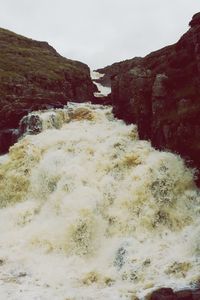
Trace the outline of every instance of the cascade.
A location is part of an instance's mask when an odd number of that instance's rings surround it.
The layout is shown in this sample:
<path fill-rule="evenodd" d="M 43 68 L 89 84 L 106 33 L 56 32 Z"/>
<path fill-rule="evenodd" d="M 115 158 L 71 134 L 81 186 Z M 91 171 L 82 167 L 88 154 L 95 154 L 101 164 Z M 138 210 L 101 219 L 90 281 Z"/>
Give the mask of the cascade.
<path fill-rule="evenodd" d="M 97 80 L 103 77 L 105 75 L 95 71 L 91 71 L 91 78 L 93 81 L 93 82 L 96 86 L 98 90 L 98 92 L 96 92 L 95 91 L 94 96 L 98 98 L 107 97 L 111 92 L 111 87 L 105 86 L 100 83 L 95 80 Z"/>
<path fill-rule="evenodd" d="M 138 139 L 137 129 L 136 125 L 127 125 L 122 121 L 114 118 L 111 107 L 84 103 L 80 104 L 70 103 L 62 109 L 33 112 L 22 120 L 20 126 L 23 137 L 10 148 L 9 154 L 0 158 L 0 299 L 13 300 L 41 299 L 68 300 L 101 300 L 105 299 L 130 300 L 135 296 L 141 299 L 156 288 L 166 286 L 176 289 L 194 286 L 200 279 L 200 245 L 199 241 L 200 229 L 200 194 L 194 183 L 194 170 L 188 169 L 182 159 L 173 153 L 156 151 L 149 142 Z"/>

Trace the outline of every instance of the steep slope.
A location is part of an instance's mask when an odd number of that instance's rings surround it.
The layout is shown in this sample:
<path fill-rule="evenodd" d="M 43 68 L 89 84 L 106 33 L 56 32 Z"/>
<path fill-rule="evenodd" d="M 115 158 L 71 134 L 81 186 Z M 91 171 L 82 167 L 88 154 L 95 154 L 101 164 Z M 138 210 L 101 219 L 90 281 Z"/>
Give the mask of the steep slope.
<path fill-rule="evenodd" d="M 177 43 L 154 52 L 143 58 L 135 58 L 109 66 L 97 71 L 106 74 L 107 79 L 102 79 L 105 81 L 111 80 L 112 88 L 112 100 L 116 115 L 130 123 L 136 123 L 138 126 L 140 137 L 146 139 L 150 139 L 155 147 L 162 149 L 168 149 L 180 154 L 188 160 L 195 166 L 200 169 L 200 88 L 200 12 L 192 17 L 190 24 L 190 28 L 181 38 Z"/>
<path fill-rule="evenodd" d="M 30 111 L 43 108 L 60 106 L 67 103 L 68 100 L 79 101 L 87 101 L 93 99 L 94 86 L 90 78 L 90 71 L 88 66 L 79 62 L 67 59 L 58 54 L 55 49 L 50 46 L 45 42 L 39 42 L 19 35 L 4 29 L 0 29 L 0 127 L 1 131 L 0 136 L 4 135 L 4 143 L 6 139 L 5 135 L 10 136 L 10 128 L 16 128 L 21 118 Z"/>

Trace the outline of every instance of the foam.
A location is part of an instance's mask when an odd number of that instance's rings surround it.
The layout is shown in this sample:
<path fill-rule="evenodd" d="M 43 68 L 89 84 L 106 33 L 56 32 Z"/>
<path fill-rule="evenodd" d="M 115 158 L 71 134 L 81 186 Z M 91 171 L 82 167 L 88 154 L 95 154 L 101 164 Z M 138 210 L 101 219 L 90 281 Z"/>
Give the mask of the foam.
<path fill-rule="evenodd" d="M 79 105 L 71 103 L 64 111 L 68 116 L 59 128 L 44 127 L 43 131 L 37 135 L 27 135 L 12 147 L 7 158 L 0 166 L 0 257 L 1 261 L 0 272 L 0 299 L 43 299 L 99 300 L 108 299 L 130 299 L 135 295 L 142 297 L 154 289 L 163 286 L 178 288 L 190 286 L 199 280 L 199 264 L 200 246 L 198 241 L 200 232 L 199 219 L 199 207 L 200 197 L 193 181 L 193 171 L 186 168 L 182 159 L 174 154 L 156 151 L 149 142 L 138 140 L 137 129 L 135 125 L 127 125 L 113 118 L 110 107 L 94 106 L 88 103 Z M 41 112 L 41 119 L 48 120 Z"/>

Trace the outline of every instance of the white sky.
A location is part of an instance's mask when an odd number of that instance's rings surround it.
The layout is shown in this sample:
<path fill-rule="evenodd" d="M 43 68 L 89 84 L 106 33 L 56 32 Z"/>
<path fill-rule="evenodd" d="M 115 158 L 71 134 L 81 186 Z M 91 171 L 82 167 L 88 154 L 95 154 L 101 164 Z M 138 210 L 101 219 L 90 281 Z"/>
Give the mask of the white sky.
<path fill-rule="evenodd" d="M 188 24 L 193 14 L 200 11 L 200 0 L 0 0 L 0 27 L 6 28 L 18 33 L 37 40 L 42 40 L 46 41 L 54 47 L 59 53 L 68 58 L 79 60 L 86 63 L 92 68 L 102 67 L 113 63 L 114 62 L 137 56 L 143 56 L 166 45 L 176 42 L 185 31 L 189 28 Z"/>

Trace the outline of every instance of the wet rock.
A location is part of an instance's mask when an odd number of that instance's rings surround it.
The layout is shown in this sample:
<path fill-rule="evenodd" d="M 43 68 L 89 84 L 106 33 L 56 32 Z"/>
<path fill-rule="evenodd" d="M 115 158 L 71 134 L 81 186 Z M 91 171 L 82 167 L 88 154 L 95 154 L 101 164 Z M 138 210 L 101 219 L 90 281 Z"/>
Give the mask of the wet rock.
<path fill-rule="evenodd" d="M 200 290 L 198 289 L 196 290 L 188 289 L 175 292 L 170 288 L 162 288 L 155 291 L 150 295 L 146 297 L 146 299 L 151 300 L 200 300 Z"/>
<path fill-rule="evenodd" d="M 192 298 L 193 296 L 192 300 L 199 300 L 200 298 L 200 289 L 197 290 L 192 292 Z"/>
<path fill-rule="evenodd" d="M 190 290 L 185 290 L 183 291 L 179 291 L 175 293 L 176 297 L 177 300 L 189 300 L 193 299 L 193 292 Z"/>
<path fill-rule="evenodd" d="M 18 277 L 26 277 L 27 275 L 27 273 L 25 272 L 20 272 L 18 275 Z"/>
<path fill-rule="evenodd" d="M 171 288 L 162 288 L 158 290 L 153 292 L 150 298 L 150 300 L 174 300 L 176 299 L 173 291 Z"/>
<path fill-rule="evenodd" d="M 118 268 L 119 269 L 121 269 L 123 266 L 125 262 L 126 250 L 124 247 L 120 247 L 117 251 L 114 263 Z"/>
<path fill-rule="evenodd" d="M 92 101 L 93 104 L 104 105 L 112 105 L 111 94 L 107 95 L 109 96 L 99 97 L 94 97 Z"/>
<path fill-rule="evenodd" d="M 42 130 L 42 121 L 38 115 L 33 115 L 35 114 L 26 116 L 20 121 L 19 128 L 20 135 L 27 134 L 37 134 L 41 132 Z"/>
<path fill-rule="evenodd" d="M 5 130 L 0 130 L 0 153 L 4 154 L 4 153 L 8 152 L 10 146 L 14 144 L 17 140 L 19 136 L 19 132 L 18 129 L 3 129 Z"/>

